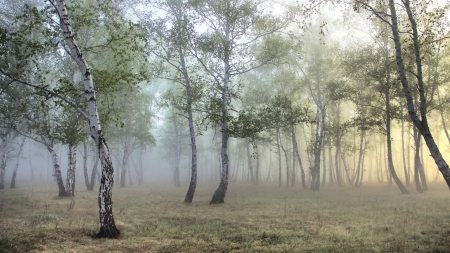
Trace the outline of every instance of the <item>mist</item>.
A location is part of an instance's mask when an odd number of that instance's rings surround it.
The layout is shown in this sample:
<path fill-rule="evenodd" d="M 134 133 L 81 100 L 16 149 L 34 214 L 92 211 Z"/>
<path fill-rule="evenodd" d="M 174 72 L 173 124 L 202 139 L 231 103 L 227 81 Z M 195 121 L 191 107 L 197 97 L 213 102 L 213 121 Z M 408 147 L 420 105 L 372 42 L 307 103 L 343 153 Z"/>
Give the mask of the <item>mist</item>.
<path fill-rule="evenodd" d="M 139 1 L 20 1 L 0 0 L 0 212 L 0 252 L 77 251 L 172 252 L 443 252 L 448 250 L 448 218 L 445 214 L 450 184 L 448 116 L 450 112 L 449 37 L 449 3 L 444 1 L 306 1 L 210 0 L 188 1 L 175 0 Z"/>

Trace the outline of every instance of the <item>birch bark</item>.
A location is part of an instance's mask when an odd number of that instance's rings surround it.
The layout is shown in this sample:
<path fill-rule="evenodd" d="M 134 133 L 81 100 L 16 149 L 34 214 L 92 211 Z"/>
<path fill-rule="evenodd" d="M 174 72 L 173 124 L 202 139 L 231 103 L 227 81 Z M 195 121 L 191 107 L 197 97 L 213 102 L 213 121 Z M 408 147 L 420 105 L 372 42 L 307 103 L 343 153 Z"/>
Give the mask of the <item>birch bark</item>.
<path fill-rule="evenodd" d="M 19 147 L 18 156 L 16 162 L 15 168 L 14 169 L 12 178 L 10 188 L 15 188 L 15 185 L 17 173 L 19 166 L 20 156 L 23 150 L 24 142 L 25 144 L 26 136 L 22 137 L 22 141 L 20 143 Z"/>
<path fill-rule="evenodd" d="M 95 91 L 93 82 L 89 66 L 86 61 L 75 40 L 71 25 L 70 24 L 66 5 L 64 0 L 49 0 L 51 4 L 55 7 L 60 19 L 60 26 L 63 31 L 65 42 L 69 49 L 69 53 L 72 58 L 77 64 L 84 80 L 85 95 L 88 103 L 89 117 L 89 127 L 91 135 L 95 142 L 97 147 L 102 167 L 101 178 L 98 201 L 99 205 L 100 230 L 96 237 L 99 238 L 116 238 L 121 234 L 115 225 L 112 209 L 112 198 L 113 178 L 114 170 L 108 146 L 102 133 L 99 116 L 97 110 Z"/>

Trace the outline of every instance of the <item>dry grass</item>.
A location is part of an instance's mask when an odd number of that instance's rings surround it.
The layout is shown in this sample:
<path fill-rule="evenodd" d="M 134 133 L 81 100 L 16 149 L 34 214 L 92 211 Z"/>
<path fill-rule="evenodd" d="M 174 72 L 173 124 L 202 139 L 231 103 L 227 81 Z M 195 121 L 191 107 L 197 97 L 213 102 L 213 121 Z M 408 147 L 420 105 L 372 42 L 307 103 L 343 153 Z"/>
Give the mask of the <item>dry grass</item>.
<path fill-rule="evenodd" d="M 97 192 L 88 192 L 79 184 L 75 199 L 56 199 L 57 186 L 37 184 L 0 191 L 0 252 L 450 252 L 450 208 L 448 188 L 442 185 L 432 185 L 429 193 L 402 195 L 393 187 L 367 187 L 359 189 L 339 188 L 326 188 L 314 193 L 297 188 L 291 189 L 279 188 L 273 185 L 258 186 L 230 183 L 225 205 L 207 205 L 217 184 L 200 183 L 193 202 L 190 206 L 182 203 L 187 187 L 176 188 L 169 185 L 153 184 L 114 189 L 114 209 L 116 224 L 123 235 L 117 240 L 96 240 L 91 238 L 98 230 Z"/>

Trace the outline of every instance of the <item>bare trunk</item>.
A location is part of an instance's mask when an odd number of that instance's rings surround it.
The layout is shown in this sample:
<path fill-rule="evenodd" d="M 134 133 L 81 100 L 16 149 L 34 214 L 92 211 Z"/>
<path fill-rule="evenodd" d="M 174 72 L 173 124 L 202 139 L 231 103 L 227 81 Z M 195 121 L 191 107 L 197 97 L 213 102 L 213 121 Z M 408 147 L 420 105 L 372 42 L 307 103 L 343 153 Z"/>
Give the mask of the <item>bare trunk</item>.
<path fill-rule="evenodd" d="M 88 173 L 87 165 L 88 155 L 86 142 L 83 142 L 83 169 L 84 179 L 87 190 L 89 190 L 90 186 L 89 178 Z"/>
<path fill-rule="evenodd" d="M 349 170 L 347 166 L 347 163 L 343 154 L 341 154 L 341 157 L 343 162 L 345 174 L 348 182 L 353 188 L 354 184 L 354 183 L 350 177 L 348 170 Z"/>
<path fill-rule="evenodd" d="M 251 179 L 252 184 L 256 185 L 255 177 L 254 179 L 253 166 L 252 159 L 250 149 L 250 141 L 248 140 L 246 140 L 247 160 L 248 164 L 248 168 Z"/>
<path fill-rule="evenodd" d="M 74 196 L 75 186 L 75 179 L 76 159 L 76 155 L 77 147 L 74 143 L 70 143 L 68 149 L 68 165 L 66 183 L 66 196 L 72 197 Z"/>
<path fill-rule="evenodd" d="M 357 166 L 356 171 L 356 179 L 354 180 L 356 188 L 357 187 L 359 187 L 360 178 L 362 177 L 363 164 L 362 164 L 364 152 L 364 140 L 365 132 L 364 127 L 363 125 L 361 132 L 360 138 L 359 153 Z"/>
<path fill-rule="evenodd" d="M 294 126 L 291 126 L 291 131 L 293 144 L 293 148 L 298 161 L 299 161 L 300 169 L 301 173 L 302 187 L 303 189 L 307 189 L 305 178 L 305 174 L 301 158 L 300 158 L 297 141 L 296 138 Z"/>
<path fill-rule="evenodd" d="M 175 158 L 173 166 L 173 182 L 176 187 L 180 187 L 180 170 L 181 150 L 181 134 L 182 136 L 180 125 L 179 127 L 178 122 L 175 115 L 174 117 L 173 115 L 173 122 L 175 130 L 175 148 L 174 152 Z"/>
<path fill-rule="evenodd" d="M 278 172 L 278 177 L 279 187 L 282 187 L 282 170 L 281 157 L 280 140 L 280 130 L 278 126 L 277 125 L 276 132 L 277 145 L 278 157 L 278 168 L 279 168 Z"/>
<path fill-rule="evenodd" d="M 390 92 L 390 71 L 388 67 L 387 72 L 387 78 L 385 86 L 385 98 L 386 120 L 386 137 L 387 147 L 388 165 L 390 173 L 391 178 L 392 177 L 402 193 L 404 194 L 408 194 L 409 192 L 404 186 L 400 179 L 398 177 L 395 170 L 393 163 L 392 157 L 391 136 L 391 121 Z"/>
<path fill-rule="evenodd" d="M 121 174 L 120 181 L 120 187 L 125 187 L 126 185 L 126 175 L 128 168 L 128 163 L 129 143 L 128 137 L 125 137 L 125 143 L 123 153 Z"/>
<path fill-rule="evenodd" d="M 420 144 L 420 134 L 419 134 L 417 129 L 415 127 L 414 129 L 414 141 L 415 145 L 414 160 L 414 180 L 417 192 L 419 193 L 423 193 L 423 191 L 420 179 L 419 171 L 421 166 L 419 150 Z"/>
<path fill-rule="evenodd" d="M 409 172 L 407 168 L 406 158 L 404 140 L 404 120 L 402 116 L 401 123 L 401 127 L 402 131 L 401 135 L 402 149 L 402 155 L 403 165 L 405 177 L 406 186 L 409 187 L 410 185 L 410 177 Z"/>
<path fill-rule="evenodd" d="M 0 167 L 0 190 L 6 189 L 5 188 L 5 177 L 6 171 L 7 157 L 7 153 L 8 143 L 6 137 L 6 135 L 3 135 L 2 138 L 2 155 Z"/>
<path fill-rule="evenodd" d="M 143 151 L 141 148 L 139 156 L 139 166 L 138 181 L 138 185 L 142 185 L 143 183 L 143 172 L 142 155 Z"/>
<path fill-rule="evenodd" d="M 330 182 L 329 180 L 330 185 L 334 185 L 335 178 L 334 177 L 333 170 L 334 172 L 332 157 L 332 150 L 331 143 L 330 141 L 330 146 L 328 148 L 329 167 L 329 178 Z"/>
<path fill-rule="evenodd" d="M 282 144 L 282 143 L 281 141 L 280 145 L 283 152 L 284 152 L 286 165 L 286 188 L 289 188 L 290 179 L 289 162 L 288 155 L 286 150 Z"/>
<path fill-rule="evenodd" d="M 23 137 L 19 147 L 18 156 L 16 162 L 16 164 L 15 169 L 14 169 L 12 178 L 10 188 L 15 188 L 16 177 L 19 166 L 20 157 L 23 150 L 24 142 L 25 144 L 26 137 Z"/>
<path fill-rule="evenodd" d="M 222 133 L 221 158 L 222 167 L 221 176 L 221 181 L 219 186 L 215 192 L 209 204 L 213 204 L 224 203 L 224 200 L 226 193 L 228 185 L 228 165 L 229 167 L 228 158 L 228 142 L 229 136 L 228 129 L 229 125 L 228 118 L 229 86 L 230 76 L 230 72 L 231 38 L 230 36 L 231 30 L 228 23 L 226 23 L 225 34 L 224 57 L 224 71 L 222 93 L 222 127 L 221 129 Z"/>
<path fill-rule="evenodd" d="M 255 176 L 255 184 L 258 185 L 259 185 L 260 177 L 260 156 L 259 147 L 257 143 L 255 145 L 256 147 L 256 151 L 255 149 L 256 155 L 256 159 Z"/>
<path fill-rule="evenodd" d="M 66 192 L 62 177 L 59 163 L 57 155 L 53 148 L 53 145 L 43 140 L 43 141 L 45 144 L 47 149 L 50 153 L 51 155 L 54 168 L 53 176 L 55 177 L 58 187 L 59 191 L 58 197 L 64 197 L 66 196 Z"/>
<path fill-rule="evenodd" d="M 323 145 L 322 150 L 322 172 L 321 170 L 322 176 L 322 181 L 321 183 L 322 187 L 325 186 L 326 180 L 326 150 L 325 145 Z"/>
<path fill-rule="evenodd" d="M 96 157 L 95 160 L 91 173 L 91 179 L 89 184 L 87 188 L 89 191 L 93 191 L 96 179 L 96 177 L 98 173 L 97 169 L 99 161 L 100 160 L 99 157 Z"/>
<path fill-rule="evenodd" d="M 313 168 L 312 175 L 313 175 L 311 183 L 311 188 L 314 192 L 315 191 L 320 189 L 320 167 L 321 153 L 323 146 L 324 133 L 325 123 L 325 112 L 322 107 L 320 111 L 321 117 L 320 121 L 318 116 L 318 122 L 316 126 L 316 133 L 315 154 L 314 166 Z M 321 103 L 320 106 L 322 106 Z"/>

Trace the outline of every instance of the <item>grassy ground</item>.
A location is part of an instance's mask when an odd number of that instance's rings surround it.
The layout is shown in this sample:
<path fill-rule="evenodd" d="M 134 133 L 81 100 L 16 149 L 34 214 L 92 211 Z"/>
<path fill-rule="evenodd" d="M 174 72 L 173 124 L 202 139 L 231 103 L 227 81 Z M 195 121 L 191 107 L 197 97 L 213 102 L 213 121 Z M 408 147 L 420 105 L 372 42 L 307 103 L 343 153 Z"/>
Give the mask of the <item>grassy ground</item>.
<path fill-rule="evenodd" d="M 394 187 L 365 187 L 360 189 L 340 188 L 326 188 L 314 193 L 308 190 L 279 188 L 274 185 L 254 186 L 235 183 L 230 184 L 225 204 L 212 206 L 208 204 L 217 184 L 200 183 L 192 205 L 182 204 L 187 187 L 176 188 L 170 185 L 150 184 L 143 186 L 115 187 L 113 192 L 115 221 L 122 234 L 121 238 L 116 240 L 98 240 L 90 238 L 99 230 L 98 217 L 97 192 L 87 192 L 83 185 L 79 185 L 74 199 L 57 199 L 57 183 L 49 185 L 36 184 L 0 191 L 0 252 L 233 252 L 450 252 L 450 194 L 445 185 L 432 185 L 428 193 L 403 195 Z"/>

